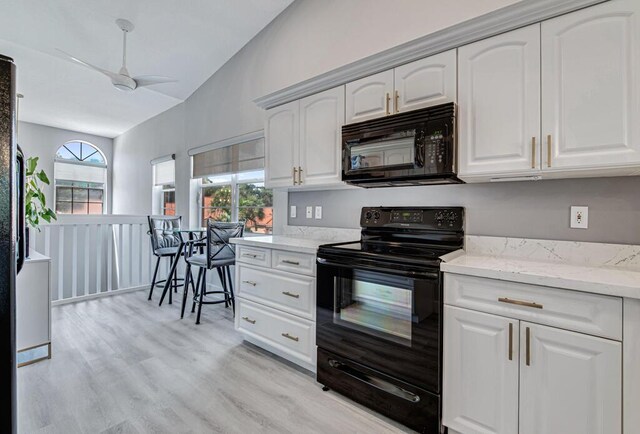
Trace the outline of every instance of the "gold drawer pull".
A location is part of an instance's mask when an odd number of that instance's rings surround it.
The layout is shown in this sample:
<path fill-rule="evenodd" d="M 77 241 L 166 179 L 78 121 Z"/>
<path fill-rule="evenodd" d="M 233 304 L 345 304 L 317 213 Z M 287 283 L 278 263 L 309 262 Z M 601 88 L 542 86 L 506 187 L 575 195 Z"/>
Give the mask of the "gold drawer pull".
<path fill-rule="evenodd" d="M 299 338 L 295 336 L 293 336 L 287 333 L 282 333 L 281 335 L 284 337 L 297 342 L 299 341 Z"/>
<path fill-rule="evenodd" d="M 295 167 L 292 168 L 293 172 L 292 176 L 293 180 L 293 184 L 294 186 L 297 185 L 296 174 L 297 176 L 297 168 Z"/>
<path fill-rule="evenodd" d="M 256 323 L 256 320 L 253 320 L 248 317 L 244 316 L 246 317 L 242 317 L 242 319 L 249 323 L 254 324 Z"/>
<path fill-rule="evenodd" d="M 532 169 L 535 169 L 536 167 L 536 137 L 532 137 Z"/>
<path fill-rule="evenodd" d="M 390 97 L 389 93 L 386 93 L 386 102 L 385 113 L 386 115 L 390 115 L 391 114 L 390 109 Z"/>
<path fill-rule="evenodd" d="M 299 266 L 300 264 L 300 263 L 296 261 L 288 260 L 285 259 L 285 260 L 280 261 L 285 264 L 289 264 Z"/>
<path fill-rule="evenodd" d="M 395 112 L 398 113 L 399 111 L 399 91 L 396 90 L 395 93 Z"/>
<path fill-rule="evenodd" d="M 298 294 L 291 293 L 287 291 L 284 291 L 281 293 L 287 296 L 295 298 L 299 298 L 301 296 Z"/>
<path fill-rule="evenodd" d="M 530 366 L 531 362 L 530 334 L 530 328 L 526 326 L 526 357 L 525 355 L 526 361 L 526 366 Z"/>
<path fill-rule="evenodd" d="M 509 323 L 509 336 L 508 355 L 508 359 L 511 361 L 513 358 L 513 323 Z"/>
<path fill-rule="evenodd" d="M 255 286 L 258 284 L 256 282 L 247 280 L 244 280 L 241 282 L 246 283 L 250 285 Z"/>
<path fill-rule="evenodd" d="M 549 135 L 547 137 L 547 166 L 550 167 L 552 166 L 552 137 L 553 136 Z"/>
<path fill-rule="evenodd" d="M 517 300 L 510 299 L 510 298 L 501 297 L 497 299 L 500 302 L 518 305 L 521 306 L 530 307 L 539 309 L 543 309 L 543 305 L 534 302 L 530 302 Z"/>
<path fill-rule="evenodd" d="M 244 253 L 242 256 L 245 257 L 257 258 L 259 256 L 255 254 Z"/>

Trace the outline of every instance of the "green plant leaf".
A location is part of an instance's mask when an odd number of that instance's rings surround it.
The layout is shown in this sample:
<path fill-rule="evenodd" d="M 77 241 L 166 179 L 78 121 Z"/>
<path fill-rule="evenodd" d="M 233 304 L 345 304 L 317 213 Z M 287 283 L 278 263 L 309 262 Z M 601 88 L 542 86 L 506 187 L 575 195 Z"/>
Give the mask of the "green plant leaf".
<path fill-rule="evenodd" d="M 31 157 L 27 159 L 26 177 L 27 176 L 32 176 L 36 169 L 39 158 L 40 157 Z"/>
<path fill-rule="evenodd" d="M 50 183 L 49 179 L 44 171 L 45 170 L 40 170 L 37 174 L 37 178 L 39 179 L 44 183 L 48 185 L 50 184 Z"/>

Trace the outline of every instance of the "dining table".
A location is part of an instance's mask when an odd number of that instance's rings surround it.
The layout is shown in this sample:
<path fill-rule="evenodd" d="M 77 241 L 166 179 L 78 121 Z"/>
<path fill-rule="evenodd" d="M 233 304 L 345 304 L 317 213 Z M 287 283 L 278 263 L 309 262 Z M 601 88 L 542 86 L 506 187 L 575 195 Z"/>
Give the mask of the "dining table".
<path fill-rule="evenodd" d="M 169 304 L 172 304 L 172 295 L 171 288 L 180 258 L 186 255 L 186 251 L 185 248 L 188 242 L 196 240 L 203 237 L 203 234 L 206 233 L 207 229 L 202 227 L 196 227 L 194 228 L 178 228 L 165 230 L 176 235 L 177 234 L 180 241 L 178 252 L 172 259 L 168 275 L 165 282 L 161 298 L 160 297 L 159 306 L 161 306 L 168 292 L 169 294 Z M 185 276 L 184 284 L 187 281 Z"/>

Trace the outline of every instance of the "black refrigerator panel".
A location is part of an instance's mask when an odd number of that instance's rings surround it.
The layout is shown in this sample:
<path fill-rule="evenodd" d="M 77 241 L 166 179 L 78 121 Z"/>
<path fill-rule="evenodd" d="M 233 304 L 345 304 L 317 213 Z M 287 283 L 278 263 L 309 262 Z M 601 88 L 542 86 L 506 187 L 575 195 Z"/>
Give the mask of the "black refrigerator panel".
<path fill-rule="evenodd" d="M 15 84 L 16 68 L 11 58 L 0 55 L 0 347 L 0 380 L 2 395 L 0 410 L 0 433 L 17 433 L 17 426 L 15 328 L 15 283 L 17 267 L 16 244 L 18 215 L 16 181 L 17 173 L 15 133 L 16 127 L 16 93 Z"/>

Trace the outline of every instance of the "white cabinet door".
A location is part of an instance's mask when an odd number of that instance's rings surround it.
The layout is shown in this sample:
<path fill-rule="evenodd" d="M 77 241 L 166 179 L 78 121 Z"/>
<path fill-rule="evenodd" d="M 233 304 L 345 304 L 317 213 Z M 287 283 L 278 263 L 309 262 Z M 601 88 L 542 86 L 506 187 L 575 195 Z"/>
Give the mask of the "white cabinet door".
<path fill-rule="evenodd" d="M 394 85 L 395 89 L 394 102 L 394 112 L 398 113 L 430 106 L 456 101 L 456 84 L 457 80 L 456 67 L 456 50 L 454 49 L 395 68 L 394 75 Z"/>
<path fill-rule="evenodd" d="M 303 171 L 300 177 L 303 185 L 341 183 L 341 128 L 345 120 L 344 85 L 300 100 L 300 161 L 299 165 Z"/>
<path fill-rule="evenodd" d="M 458 92 L 460 176 L 506 174 L 525 175 L 537 172 L 540 166 L 540 25 L 536 24 L 458 48 L 458 63 L 459 75 Z"/>
<path fill-rule="evenodd" d="M 640 163 L 640 25 L 640 0 L 615 0 L 542 22 L 542 133 L 545 140 L 544 169 L 599 168 Z M 546 139 L 550 139 L 550 155 L 547 155 L 549 145 Z"/>
<path fill-rule="evenodd" d="M 622 383 L 621 365 L 622 361 L 621 343 L 554 328 L 522 322 L 520 326 L 521 363 L 520 376 L 520 434 L 560 433 L 567 434 L 621 434 L 622 409 L 621 405 Z"/>
<path fill-rule="evenodd" d="M 502 317 L 449 306 L 444 306 L 444 345 L 443 380 L 443 424 L 451 429 L 467 434 L 476 433 L 488 434 L 493 433 L 513 434 L 518 432 L 518 367 L 519 361 L 518 346 L 518 321 Z"/>
<path fill-rule="evenodd" d="M 299 112 L 299 101 L 294 101 L 283 105 L 267 110 L 265 120 L 265 183 L 268 188 L 290 186 L 294 184 L 293 170 L 298 168 Z"/>
<path fill-rule="evenodd" d="M 389 70 L 346 84 L 346 123 L 349 124 L 371 119 L 385 116 L 391 114 L 392 109 L 391 104 L 394 82 L 394 70 Z"/>

